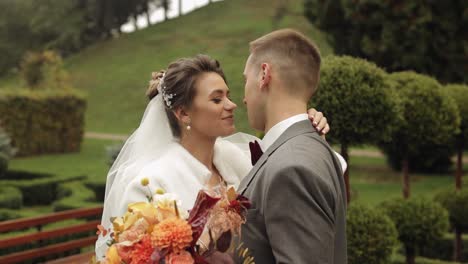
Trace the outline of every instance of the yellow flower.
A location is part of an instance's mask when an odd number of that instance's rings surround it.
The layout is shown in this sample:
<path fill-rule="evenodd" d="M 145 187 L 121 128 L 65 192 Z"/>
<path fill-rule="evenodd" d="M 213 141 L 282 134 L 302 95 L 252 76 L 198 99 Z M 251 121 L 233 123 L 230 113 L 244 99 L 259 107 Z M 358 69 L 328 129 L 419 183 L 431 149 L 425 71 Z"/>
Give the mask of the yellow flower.
<path fill-rule="evenodd" d="M 147 178 L 143 178 L 141 181 L 141 185 L 143 186 L 147 186 L 149 183 L 149 179 Z"/>
<path fill-rule="evenodd" d="M 157 224 L 159 222 L 158 219 L 158 214 L 157 210 L 154 205 L 151 204 L 146 202 L 136 202 L 138 203 L 133 203 L 128 206 L 128 209 L 133 212 L 139 214 L 151 225 Z"/>
<path fill-rule="evenodd" d="M 113 264 L 119 264 L 121 263 L 121 259 L 118 253 L 117 249 L 115 245 L 112 245 L 108 250 L 106 254 L 106 263 Z"/>
<path fill-rule="evenodd" d="M 161 188 L 157 188 L 159 189 L 156 189 L 155 193 L 159 195 L 161 195 L 165 193 L 165 191 Z"/>

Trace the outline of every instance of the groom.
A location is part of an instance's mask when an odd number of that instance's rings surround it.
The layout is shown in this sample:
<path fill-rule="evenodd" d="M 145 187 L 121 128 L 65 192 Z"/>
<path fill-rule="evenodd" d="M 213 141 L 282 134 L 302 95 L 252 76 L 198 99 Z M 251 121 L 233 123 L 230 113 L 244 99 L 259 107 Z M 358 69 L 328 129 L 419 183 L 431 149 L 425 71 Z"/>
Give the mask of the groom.
<path fill-rule="evenodd" d="M 287 29 L 272 32 L 250 43 L 250 55 L 246 63 L 244 72 L 245 82 L 245 93 L 244 102 L 247 107 L 248 117 L 250 125 L 257 130 L 266 132 L 259 145 L 263 153 L 249 174 L 244 178 L 239 187 L 239 192 L 251 200 L 253 207 L 247 211 L 247 223 L 242 227 L 241 241 L 254 257 L 256 263 L 308 263 L 347 263 L 346 229 L 346 196 L 340 163 L 329 146 L 319 135 L 308 120 L 307 104 L 319 85 L 320 53 L 314 43 L 299 32 Z"/>

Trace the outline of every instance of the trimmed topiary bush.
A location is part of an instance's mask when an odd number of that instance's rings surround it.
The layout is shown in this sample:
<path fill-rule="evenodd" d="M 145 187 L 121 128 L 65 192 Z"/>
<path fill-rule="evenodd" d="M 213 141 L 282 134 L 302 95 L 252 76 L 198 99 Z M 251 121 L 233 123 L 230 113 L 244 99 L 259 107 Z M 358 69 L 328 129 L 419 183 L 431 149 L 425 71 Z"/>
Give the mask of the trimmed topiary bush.
<path fill-rule="evenodd" d="M 22 207 L 23 199 L 21 191 L 17 188 L 11 187 L 0 186 L 0 208 L 18 209 Z"/>
<path fill-rule="evenodd" d="M 443 237 L 449 226 L 448 212 L 439 203 L 421 198 L 416 198 L 406 200 L 399 198 L 384 202 L 381 206 L 383 210 L 394 222 L 399 234 L 398 238 L 404 246 L 406 257 L 406 263 L 413 264 L 418 251 L 429 244 L 430 242 Z"/>
<path fill-rule="evenodd" d="M 461 261 L 462 255 L 462 234 L 468 232 L 468 189 L 459 190 L 455 191 L 450 189 L 448 189 L 438 193 L 435 197 L 435 201 L 439 202 L 449 213 L 449 218 L 451 226 L 455 234 L 455 246 L 453 254 L 455 258 L 454 260 Z"/>
<path fill-rule="evenodd" d="M 462 165 L 463 150 L 468 146 L 468 85 L 455 84 L 451 84 L 444 87 L 444 91 L 452 98 L 454 99 L 458 107 L 461 119 L 460 128 L 460 133 L 456 137 L 457 160 L 456 179 L 456 188 L 459 189 L 462 187 L 463 163 Z"/>
<path fill-rule="evenodd" d="M 328 121 L 334 132 L 326 138 L 341 145 L 341 154 L 347 162 L 349 158 L 348 150 L 350 146 L 380 141 L 390 139 L 391 131 L 398 121 L 399 112 L 396 104 L 390 92 L 386 87 L 386 72 L 374 64 L 361 59 L 345 56 L 341 57 L 335 56 L 329 56 L 324 59 L 321 67 L 319 88 L 316 94 L 311 99 L 311 106 L 324 111 Z M 345 171 L 345 178 L 348 188 L 349 186 L 348 171 Z M 346 192 L 349 194 L 349 187 Z"/>
<path fill-rule="evenodd" d="M 454 153 L 454 143 L 455 135 L 459 129 L 460 118 L 455 101 L 443 92 L 441 85 L 433 78 L 412 72 L 401 72 L 388 75 L 388 82 L 395 95 L 403 114 L 403 118 L 393 131 L 390 141 L 379 144 L 393 167 L 403 168 L 403 180 L 404 184 L 403 189 L 404 197 L 410 197 L 409 176 L 409 171 L 423 165 L 431 168 L 437 160 L 446 159 L 446 164 L 450 164 L 450 158 Z M 426 161 L 433 161 L 427 165 Z M 443 170 L 449 169 L 447 165 Z M 441 157 L 442 152 L 446 157 Z"/>
<path fill-rule="evenodd" d="M 382 263 L 387 263 L 392 255 L 393 251 L 397 244 L 398 240 L 397 241 L 398 234 L 394 224 L 389 217 L 378 210 L 354 203 L 351 203 L 347 213 L 347 227 L 348 253 L 348 261 L 350 264 L 371 263 L 377 264 Z"/>
<path fill-rule="evenodd" d="M 64 70 L 61 56 L 53 51 L 45 51 L 41 52 L 27 52 L 23 58 L 21 65 L 21 75 L 26 83 L 27 87 L 34 89 L 53 88 L 60 88 L 69 87 L 69 80 L 68 73 Z"/>

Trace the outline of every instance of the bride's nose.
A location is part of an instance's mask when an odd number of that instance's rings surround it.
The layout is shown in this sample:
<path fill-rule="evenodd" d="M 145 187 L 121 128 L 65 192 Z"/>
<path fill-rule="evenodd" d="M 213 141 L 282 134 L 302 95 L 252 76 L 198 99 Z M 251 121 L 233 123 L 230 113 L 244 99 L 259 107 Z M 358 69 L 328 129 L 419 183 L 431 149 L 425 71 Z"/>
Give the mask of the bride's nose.
<path fill-rule="evenodd" d="M 224 106 L 226 110 L 231 111 L 229 110 L 233 110 L 237 108 L 237 105 L 232 101 L 228 98 Z"/>

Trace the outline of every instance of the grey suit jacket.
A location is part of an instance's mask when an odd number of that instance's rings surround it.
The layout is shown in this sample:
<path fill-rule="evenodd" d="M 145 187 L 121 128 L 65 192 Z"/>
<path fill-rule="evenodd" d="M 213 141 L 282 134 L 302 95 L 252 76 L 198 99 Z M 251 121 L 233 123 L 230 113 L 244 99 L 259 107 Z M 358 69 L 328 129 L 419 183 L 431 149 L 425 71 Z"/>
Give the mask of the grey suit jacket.
<path fill-rule="evenodd" d="M 241 240 L 254 257 L 257 264 L 272 263 L 291 263 L 298 264 L 305 263 L 309 264 L 318 263 L 347 263 L 346 226 L 346 208 L 345 187 L 340 164 L 338 160 L 327 143 L 317 134 L 310 121 L 306 120 L 297 123 L 288 128 L 262 156 L 248 175 L 244 178 L 239 187 L 240 192 L 252 201 L 252 208 L 247 211 L 247 222 L 242 228 Z"/>

